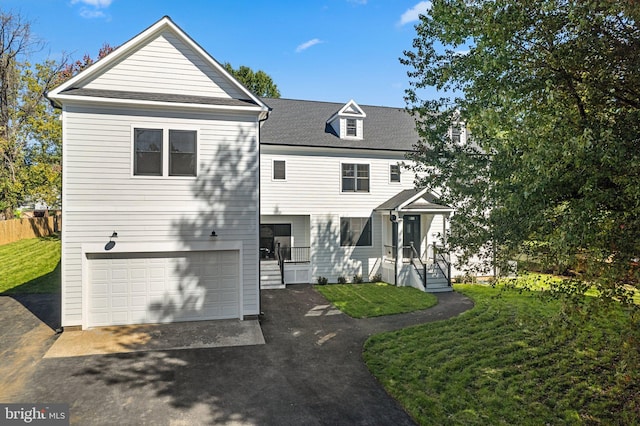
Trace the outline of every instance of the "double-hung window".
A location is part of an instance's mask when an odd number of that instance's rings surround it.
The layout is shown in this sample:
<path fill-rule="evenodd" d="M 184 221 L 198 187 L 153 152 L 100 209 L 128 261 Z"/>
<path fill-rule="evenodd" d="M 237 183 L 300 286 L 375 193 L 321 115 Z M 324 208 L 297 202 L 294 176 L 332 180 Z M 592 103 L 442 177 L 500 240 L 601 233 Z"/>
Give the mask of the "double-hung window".
<path fill-rule="evenodd" d="M 340 246 L 372 246 L 372 234 L 370 218 L 356 218 L 352 217 L 346 218 L 340 218 Z"/>
<path fill-rule="evenodd" d="M 398 164 L 391 164 L 390 167 L 390 182 L 401 182 L 400 171 L 400 165 Z"/>
<path fill-rule="evenodd" d="M 193 130 L 135 128 L 133 132 L 134 155 L 133 176 L 161 176 L 184 177 L 195 177 L 197 173 L 197 132 Z"/>
<path fill-rule="evenodd" d="M 342 192 L 369 192 L 370 187 L 369 182 L 369 164 L 356 164 L 344 163 L 342 166 Z"/>
<path fill-rule="evenodd" d="M 356 119 L 346 119 L 346 136 L 351 137 L 357 137 L 357 123 Z"/>
<path fill-rule="evenodd" d="M 162 176 L 163 164 L 163 129 L 144 129 L 136 128 L 134 131 L 134 149 L 135 153 L 134 160 L 134 175 L 147 176 Z"/>

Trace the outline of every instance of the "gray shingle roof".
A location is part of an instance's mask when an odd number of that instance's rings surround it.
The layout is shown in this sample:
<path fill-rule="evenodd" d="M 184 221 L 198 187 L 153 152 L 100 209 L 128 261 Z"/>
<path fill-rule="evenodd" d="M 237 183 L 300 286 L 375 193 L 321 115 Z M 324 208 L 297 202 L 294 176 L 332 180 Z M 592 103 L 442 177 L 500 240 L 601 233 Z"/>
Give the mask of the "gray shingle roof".
<path fill-rule="evenodd" d="M 431 211 L 436 210 L 451 211 L 451 208 L 446 206 L 437 204 L 435 203 L 436 199 L 434 195 L 426 191 L 422 196 L 407 206 L 404 207 L 403 210 L 414 210 L 419 211 L 426 210 Z M 417 195 L 423 189 L 416 189 L 415 188 L 401 191 L 397 194 L 374 209 L 375 210 L 392 210 L 396 209 L 401 205 Z"/>
<path fill-rule="evenodd" d="M 215 105 L 228 106 L 257 106 L 255 101 L 248 99 L 237 99 L 195 96 L 155 93 L 102 90 L 81 88 L 72 88 L 62 92 L 62 94 L 76 96 L 82 96 L 97 97 L 115 99 L 120 99 L 163 102 L 193 104 Z"/>
<path fill-rule="evenodd" d="M 418 138 L 413 118 L 402 108 L 359 105 L 366 114 L 363 123 L 363 140 L 350 140 L 340 139 L 326 122 L 333 115 L 345 105 L 338 103 L 285 99 L 262 98 L 263 102 L 273 109 L 261 130 L 261 144 L 341 148 L 382 150 L 411 151 Z"/>

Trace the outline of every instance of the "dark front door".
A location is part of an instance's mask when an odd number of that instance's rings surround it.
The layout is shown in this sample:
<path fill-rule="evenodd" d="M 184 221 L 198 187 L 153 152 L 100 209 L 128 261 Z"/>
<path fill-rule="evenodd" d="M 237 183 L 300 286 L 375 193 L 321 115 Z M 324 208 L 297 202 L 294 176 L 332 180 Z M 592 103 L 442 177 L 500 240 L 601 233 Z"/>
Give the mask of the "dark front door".
<path fill-rule="evenodd" d="M 284 259 L 290 259 L 291 237 L 291 224 L 260 224 L 260 258 L 263 260 L 272 260 L 276 259 L 276 251 L 279 243 L 282 254 Z"/>
<path fill-rule="evenodd" d="M 420 215 L 405 215 L 403 218 L 403 232 L 404 258 L 411 258 L 412 256 L 412 251 L 410 247 L 412 243 L 418 253 L 419 257 L 420 249 L 421 234 L 420 231 Z M 414 252 L 413 257 L 417 257 Z"/>

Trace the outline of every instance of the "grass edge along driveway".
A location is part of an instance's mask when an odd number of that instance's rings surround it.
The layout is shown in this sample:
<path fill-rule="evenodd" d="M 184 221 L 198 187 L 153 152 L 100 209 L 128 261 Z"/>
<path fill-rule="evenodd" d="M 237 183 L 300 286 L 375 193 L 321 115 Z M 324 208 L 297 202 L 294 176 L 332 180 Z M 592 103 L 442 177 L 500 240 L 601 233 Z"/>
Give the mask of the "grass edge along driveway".
<path fill-rule="evenodd" d="M 619 348 L 636 338 L 638 333 L 625 318 L 623 313 L 610 312 L 588 318 L 575 329 L 549 326 L 558 319 L 559 301 L 542 301 L 535 292 L 502 291 L 498 288 L 478 285 L 456 285 L 456 289 L 474 300 L 475 308 L 453 319 L 421 325 L 373 336 L 366 342 L 363 357 L 370 370 L 392 396 L 398 400 L 418 423 L 423 425 L 552 424 L 640 424 L 640 373 Z M 635 349 L 626 354 L 634 357 Z"/>
<path fill-rule="evenodd" d="M 433 295 L 411 287 L 397 287 L 384 283 L 367 283 L 363 284 L 343 284 L 315 285 L 314 288 L 336 307 L 353 318 L 365 318 L 411 312 L 419 310 L 427 309 L 437 304 L 437 298 Z"/>

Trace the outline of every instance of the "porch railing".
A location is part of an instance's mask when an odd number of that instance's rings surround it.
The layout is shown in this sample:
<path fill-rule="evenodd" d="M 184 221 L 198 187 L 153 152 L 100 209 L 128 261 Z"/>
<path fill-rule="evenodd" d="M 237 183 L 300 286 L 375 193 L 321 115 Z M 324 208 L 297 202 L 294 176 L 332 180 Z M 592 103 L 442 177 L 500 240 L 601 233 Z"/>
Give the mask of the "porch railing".
<path fill-rule="evenodd" d="M 444 253 L 438 252 L 434 247 L 434 263 L 447 280 L 448 285 L 450 288 L 452 284 L 451 277 L 451 263 L 449 258 Z"/>
<path fill-rule="evenodd" d="M 310 247 L 280 247 L 279 249 L 284 263 L 310 263 Z"/>
<path fill-rule="evenodd" d="M 404 246 L 404 254 L 409 253 L 410 264 L 412 265 L 418 274 L 422 281 L 422 283 L 426 291 L 427 285 L 427 268 L 426 264 L 421 261 L 420 256 L 412 241 L 409 246 Z M 418 264 L 414 261 L 417 260 Z"/>

